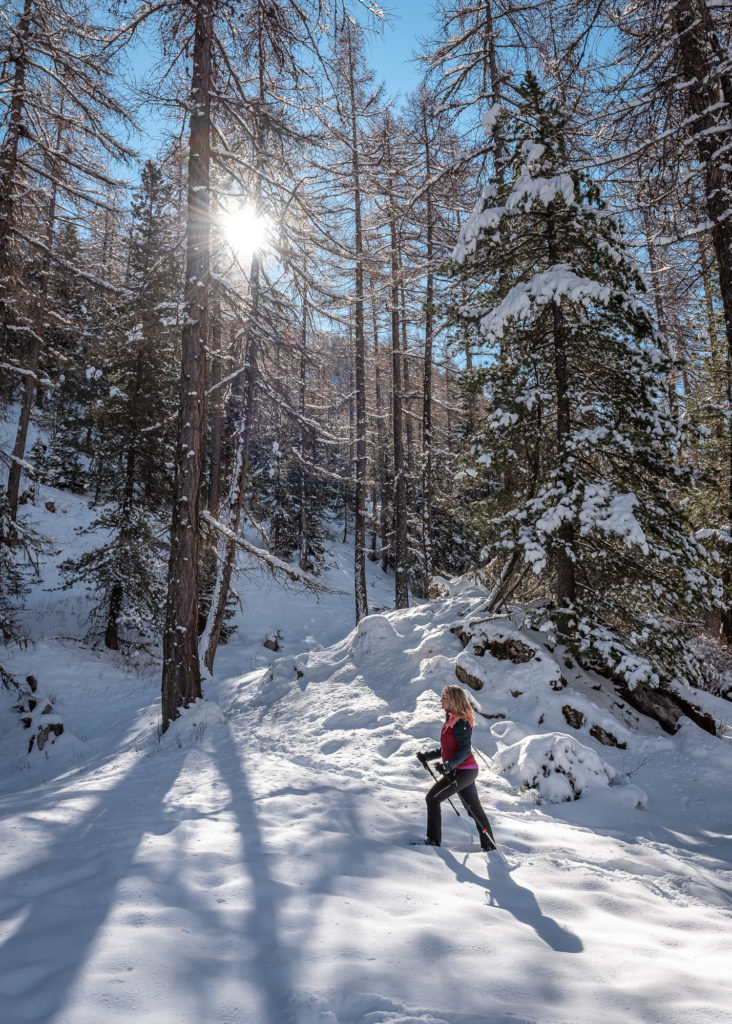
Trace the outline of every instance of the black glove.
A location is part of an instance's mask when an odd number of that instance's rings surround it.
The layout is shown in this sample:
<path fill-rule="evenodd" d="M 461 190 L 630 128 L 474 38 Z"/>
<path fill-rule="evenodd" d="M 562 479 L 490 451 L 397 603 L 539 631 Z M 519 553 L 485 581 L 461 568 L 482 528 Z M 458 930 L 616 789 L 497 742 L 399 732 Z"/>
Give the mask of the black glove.
<path fill-rule="evenodd" d="M 444 776 L 447 772 L 444 764 L 438 761 L 435 765 L 435 769 L 437 773 Z"/>
<path fill-rule="evenodd" d="M 417 758 L 424 767 L 427 767 L 427 759 L 425 753 L 419 750 L 416 754 Z"/>
<path fill-rule="evenodd" d="M 437 772 L 450 782 L 456 782 L 456 769 L 447 769 L 445 765 L 441 762 L 437 762 L 435 766 Z"/>

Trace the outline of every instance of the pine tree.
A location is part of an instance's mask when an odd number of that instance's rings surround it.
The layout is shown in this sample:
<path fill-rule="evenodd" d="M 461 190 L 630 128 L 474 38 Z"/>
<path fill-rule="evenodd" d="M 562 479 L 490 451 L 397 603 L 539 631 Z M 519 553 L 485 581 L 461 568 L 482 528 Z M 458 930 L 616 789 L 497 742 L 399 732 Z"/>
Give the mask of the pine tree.
<path fill-rule="evenodd" d="M 689 484 L 691 470 L 683 464 L 684 438 L 680 423 L 669 414 L 664 388 L 670 362 L 643 302 L 644 285 L 630 257 L 618 222 L 602 202 L 595 182 L 569 172 L 564 119 L 530 72 L 519 89 L 520 105 L 516 116 L 503 119 L 502 130 L 514 146 L 504 182 L 490 183 L 461 232 L 453 258 L 453 323 L 471 331 L 480 342 L 481 360 L 474 379 L 487 400 L 487 411 L 474 443 L 470 475 L 488 489 L 479 507 L 487 537 L 486 555 L 519 558 L 552 587 L 553 603 L 546 613 L 570 647 L 631 683 L 644 679 L 653 684 L 693 677 L 693 668 L 671 621 L 695 615 L 719 589 L 704 567 L 705 551 L 692 536 L 671 494 Z"/>

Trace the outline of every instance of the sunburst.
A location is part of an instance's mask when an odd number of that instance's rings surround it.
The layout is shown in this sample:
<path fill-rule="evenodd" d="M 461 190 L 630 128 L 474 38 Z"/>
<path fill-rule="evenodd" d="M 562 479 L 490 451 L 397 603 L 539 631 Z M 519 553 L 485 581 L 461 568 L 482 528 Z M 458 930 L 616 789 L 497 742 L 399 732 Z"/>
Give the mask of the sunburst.
<path fill-rule="evenodd" d="M 245 204 L 228 210 L 222 214 L 220 219 L 224 235 L 235 254 L 242 261 L 250 260 L 255 254 L 263 251 L 271 246 L 273 238 L 273 225 L 270 218 L 260 213 L 251 205 Z"/>

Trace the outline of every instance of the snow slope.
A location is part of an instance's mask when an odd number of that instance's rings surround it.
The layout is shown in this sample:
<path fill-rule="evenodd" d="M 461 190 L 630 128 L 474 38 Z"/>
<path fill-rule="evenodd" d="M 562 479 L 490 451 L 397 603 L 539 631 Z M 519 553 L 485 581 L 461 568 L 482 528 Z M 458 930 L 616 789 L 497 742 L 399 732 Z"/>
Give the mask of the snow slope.
<path fill-rule="evenodd" d="M 245 575 L 240 630 L 220 653 L 204 699 L 159 737 L 159 669 L 151 659 L 131 668 L 119 656 L 80 645 L 85 598 L 81 591 L 53 592 L 55 563 L 79 548 L 74 528 L 90 514 L 80 500 L 54 492 L 57 511 L 34 510 L 56 547 L 28 603 L 26 623 L 34 643 L 3 658 L 18 676 L 32 671 L 66 728 L 56 743 L 27 755 L 27 737 L 0 695 L 0 1019 L 5 1024 L 588 1024 L 718 1024 L 732 1021 L 728 977 L 732 932 L 732 865 L 729 785 L 732 745 L 685 722 L 675 737 L 617 707 L 595 678 L 569 668 L 514 619 L 483 621 L 481 636 L 515 637 L 538 655 L 520 665 L 463 647 L 457 633 L 480 616 L 484 594 L 463 581 L 442 601 L 370 616 L 354 631 L 349 548 L 334 542 L 328 582 L 343 591 L 312 599 L 255 572 Z M 442 849 L 409 846 L 424 833 L 424 793 L 431 782 L 413 754 L 436 744 L 440 725 L 439 691 L 455 678 L 456 664 L 484 680 L 477 698 L 485 715 L 476 721 L 481 795 L 507 860 L 481 855 L 472 825 L 445 805 Z M 369 565 L 371 603 L 388 607 L 392 585 Z M 626 749 L 600 745 L 588 732 L 593 723 L 613 733 Z M 698 694 L 717 719 L 729 718 L 728 702 Z M 260 644 L 276 628 L 283 634 L 283 651 L 274 655 Z M 564 772 L 540 773 L 549 749 L 564 760 Z M 568 770 L 583 791 L 579 800 L 559 802 L 568 783 Z M 561 708 L 568 704 L 585 716 L 580 729 L 569 727 Z M 523 785 L 538 770 L 538 790 Z"/>

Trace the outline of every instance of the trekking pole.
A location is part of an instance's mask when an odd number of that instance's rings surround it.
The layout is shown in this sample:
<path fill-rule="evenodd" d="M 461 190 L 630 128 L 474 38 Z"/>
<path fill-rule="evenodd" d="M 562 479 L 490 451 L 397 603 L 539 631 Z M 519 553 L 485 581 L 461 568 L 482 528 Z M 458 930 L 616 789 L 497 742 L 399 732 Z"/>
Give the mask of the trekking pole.
<path fill-rule="evenodd" d="M 423 766 L 436 781 L 440 781 L 430 767 L 428 762 L 424 758 L 417 755 L 420 762 Z M 460 813 L 457 809 L 453 803 L 451 798 L 447 797 L 448 801 L 458 817 L 460 817 Z"/>
<path fill-rule="evenodd" d="M 493 773 L 500 778 L 503 778 L 498 771 L 493 766 L 490 761 L 481 751 L 472 746 L 472 750 L 479 755 Z M 492 835 L 491 838 L 496 851 L 504 862 L 508 865 L 509 863 L 502 851 L 498 848 L 494 838 Z"/>
<path fill-rule="evenodd" d="M 488 758 L 484 756 L 482 752 L 473 746 L 472 748 L 473 752 L 477 753 L 486 764 L 493 773 L 499 777 L 503 778 L 502 777 L 492 764 Z"/>

